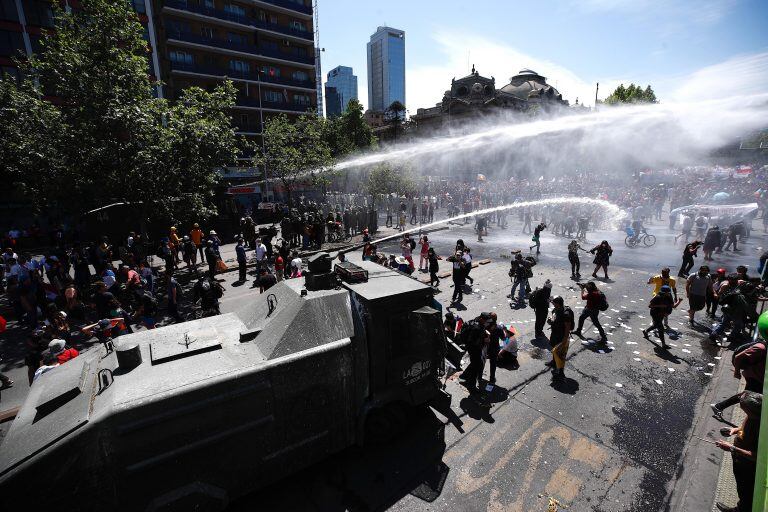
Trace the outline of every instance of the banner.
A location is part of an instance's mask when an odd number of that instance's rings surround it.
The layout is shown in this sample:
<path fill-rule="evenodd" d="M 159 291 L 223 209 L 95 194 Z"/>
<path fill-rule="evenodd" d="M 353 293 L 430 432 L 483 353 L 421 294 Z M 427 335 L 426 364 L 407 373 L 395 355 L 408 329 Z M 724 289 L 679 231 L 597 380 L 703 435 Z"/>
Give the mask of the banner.
<path fill-rule="evenodd" d="M 670 212 L 671 215 L 678 214 L 678 215 L 686 211 L 690 211 L 698 213 L 707 213 L 712 217 L 740 215 L 744 216 L 758 209 L 757 203 L 749 203 L 747 204 L 715 205 L 701 204 L 696 204 L 680 207 L 675 209 Z"/>

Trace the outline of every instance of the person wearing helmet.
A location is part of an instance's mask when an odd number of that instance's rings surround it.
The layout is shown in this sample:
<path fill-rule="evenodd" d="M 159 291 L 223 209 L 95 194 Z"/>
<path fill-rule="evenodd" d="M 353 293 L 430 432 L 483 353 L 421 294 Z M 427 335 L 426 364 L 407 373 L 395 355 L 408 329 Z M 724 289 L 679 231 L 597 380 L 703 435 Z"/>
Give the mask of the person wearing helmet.
<path fill-rule="evenodd" d="M 649 302 L 648 306 L 650 310 L 650 314 L 652 321 L 652 325 L 643 331 L 644 338 L 648 339 L 650 331 L 655 330 L 660 340 L 663 349 L 669 349 L 665 341 L 665 332 L 664 319 L 670 315 L 674 307 L 679 303 L 674 300 L 672 296 L 672 290 L 671 286 L 665 284 L 660 287 L 659 292 Z"/>
<path fill-rule="evenodd" d="M 558 381 L 564 381 L 564 368 L 570 341 L 570 335 L 575 323 L 574 315 L 571 309 L 564 304 L 564 300 L 561 296 L 557 296 L 552 299 L 553 308 L 551 317 L 547 322 L 551 328 L 550 343 L 553 359 L 549 366 L 554 366 L 553 372 L 553 380 Z"/>
<path fill-rule="evenodd" d="M 205 257 L 204 252 L 204 245 L 203 241 L 204 237 L 204 233 L 197 222 L 193 224 L 193 229 L 190 231 L 189 236 L 191 240 L 194 244 L 200 255 L 200 261 L 203 262 Z"/>

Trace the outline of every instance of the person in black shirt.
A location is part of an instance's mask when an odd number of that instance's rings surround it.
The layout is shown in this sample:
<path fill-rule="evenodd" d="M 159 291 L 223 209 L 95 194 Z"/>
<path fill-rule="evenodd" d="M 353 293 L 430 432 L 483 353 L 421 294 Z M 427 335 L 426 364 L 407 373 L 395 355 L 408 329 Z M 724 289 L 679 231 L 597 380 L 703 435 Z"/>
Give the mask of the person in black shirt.
<path fill-rule="evenodd" d="M 464 324 L 460 333 L 461 339 L 466 348 L 470 358 L 470 363 L 459 378 L 464 381 L 469 393 L 476 393 L 479 391 L 478 386 L 481 380 L 483 367 L 482 356 L 482 350 L 486 340 L 486 324 L 490 319 L 489 313 L 482 313 L 477 318 Z"/>
<path fill-rule="evenodd" d="M 96 292 L 93 297 L 93 302 L 96 308 L 97 318 L 104 318 L 108 316 L 110 305 L 115 298 L 113 294 L 108 291 L 105 283 L 101 281 L 95 282 Z"/>
<path fill-rule="evenodd" d="M 546 322 L 549 309 L 552 285 L 551 281 L 547 280 L 542 288 L 534 291 L 531 296 L 530 301 L 532 304 L 536 315 L 535 326 L 535 335 L 536 339 L 546 338 L 543 329 Z"/>
<path fill-rule="evenodd" d="M 675 306 L 675 303 L 671 293 L 672 288 L 668 285 L 663 285 L 660 289 L 659 293 L 651 299 L 649 303 L 650 313 L 652 320 L 652 325 L 643 331 L 643 336 L 647 339 L 650 331 L 655 330 L 661 342 L 662 348 L 667 349 L 668 345 L 665 342 L 665 328 L 663 322 L 665 317 L 670 314 Z"/>
<path fill-rule="evenodd" d="M 275 275 L 270 273 L 266 268 L 262 267 L 260 271 L 260 275 L 258 279 L 258 283 L 261 294 L 267 290 L 276 284 L 277 282 Z"/>
<path fill-rule="evenodd" d="M 546 224 L 542 221 L 534 230 L 532 240 L 535 244 L 529 248 L 531 249 L 536 248 L 536 255 L 540 254 L 540 235 L 543 230 L 547 228 Z"/>
<path fill-rule="evenodd" d="M 564 381 L 564 367 L 570 340 L 570 334 L 574 326 L 574 315 L 571 309 L 564 305 L 564 298 L 557 296 L 552 299 L 553 309 L 552 317 L 548 322 L 551 327 L 550 345 L 552 348 L 553 362 L 555 367 L 553 370 L 553 379 L 557 381 Z"/>
<path fill-rule="evenodd" d="M 682 256 L 682 264 L 678 274 L 678 276 L 683 277 L 688 277 L 689 273 L 691 269 L 694 265 L 694 259 L 697 255 L 697 251 L 701 244 L 702 243 L 698 241 L 694 241 L 694 242 L 687 244 L 684 249 Z"/>

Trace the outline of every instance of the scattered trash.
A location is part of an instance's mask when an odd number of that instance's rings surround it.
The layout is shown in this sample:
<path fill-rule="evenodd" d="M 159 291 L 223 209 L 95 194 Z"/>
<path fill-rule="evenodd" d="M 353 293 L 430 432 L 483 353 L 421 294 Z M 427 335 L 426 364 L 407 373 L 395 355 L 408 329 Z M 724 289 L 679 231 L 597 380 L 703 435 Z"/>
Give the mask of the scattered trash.
<path fill-rule="evenodd" d="M 722 358 L 719 356 L 715 356 L 714 359 L 719 360 Z"/>
<path fill-rule="evenodd" d="M 660 385 L 663 385 L 663 382 L 661 380 L 657 379 L 656 378 L 655 382 Z"/>
<path fill-rule="evenodd" d="M 489 383 L 489 384 L 486 385 L 485 390 L 487 392 L 492 392 L 494 388 L 494 385 Z"/>
<path fill-rule="evenodd" d="M 633 351 L 633 354 L 635 354 L 639 355 L 641 353 L 638 351 Z"/>
<path fill-rule="evenodd" d="M 711 377 L 712 375 L 712 373 L 709 373 L 705 372 L 704 375 L 707 376 Z"/>
<path fill-rule="evenodd" d="M 675 372 L 675 369 L 673 368 L 669 368 L 669 367 L 667 368 L 669 372 Z"/>
<path fill-rule="evenodd" d="M 716 365 L 713 363 L 707 363 L 708 366 L 713 367 Z"/>
<path fill-rule="evenodd" d="M 603 354 L 605 354 L 605 351 L 601 349 L 602 350 L 598 350 L 598 353 Z"/>
<path fill-rule="evenodd" d="M 619 313 L 620 311 L 621 310 L 611 308 L 611 312 L 612 311 L 616 313 Z"/>
<path fill-rule="evenodd" d="M 627 341 L 628 342 L 624 342 L 628 345 L 635 345 L 639 344 L 637 342 Z"/>
<path fill-rule="evenodd" d="M 615 387 L 620 388 L 624 387 L 623 386 L 623 384 L 619 383 L 615 383 Z"/>
<path fill-rule="evenodd" d="M 682 352 L 685 353 L 691 353 L 691 351 L 687 349 L 682 349 Z"/>
<path fill-rule="evenodd" d="M 633 361 L 640 362 L 641 360 L 641 358 L 638 358 L 636 357 L 632 359 L 635 360 Z"/>

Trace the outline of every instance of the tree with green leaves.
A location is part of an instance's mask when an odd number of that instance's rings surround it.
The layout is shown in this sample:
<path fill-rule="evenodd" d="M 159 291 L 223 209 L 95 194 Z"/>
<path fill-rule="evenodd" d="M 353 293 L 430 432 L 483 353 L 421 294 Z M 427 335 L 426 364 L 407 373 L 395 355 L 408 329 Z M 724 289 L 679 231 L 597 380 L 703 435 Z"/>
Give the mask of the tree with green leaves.
<path fill-rule="evenodd" d="M 375 148 L 377 144 L 376 138 L 373 134 L 371 127 L 366 123 L 363 117 L 363 108 L 357 99 L 351 99 L 348 104 L 347 108 L 342 115 L 334 118 L 326 119 L 323 129 L 323 136 L 334 158 L 341 158 L 350 154 Z"/>
<path fill-rule="evenodd" d="M 416 188 L 416 184 L 411 178 L 406 175 L 405 169 L 394 168 L 386 164 L 379 164 L 370 171 L 365 187 L 366 193 L 372 197 L 372 208 L 375 209 L 376 199 L 380 196 L 396 193 L 399 195 L 415 192 Z"/>
<path fill-rule="evenodd" d="M 148 47 L 142 36 L 143 29 L 129 3 L 106 0 L 81 0 L 80 9 L 67 12 L 57 8 L 55 15 L 55 30 L 44 34 L 41 41 L 42 52 L 21 65 L 25 76 L 20 84 L 5 79 L 0 87 L 0 118 L 2 122 L 2 180 L 22 190 L 34 206 L 74 215 L 117 201 L 141 202 L 148 217 L 163 215 L 182 220 L 209 216 L 215 212 L 212 198 L 219 168 L 236 161 L 240 142 L 231 126 L 230 112 L 235 102 L 236 90 L 230 82 L 220 85 L 211 92 L 196 88 L 186 89 L 174 104 L 154 96 L 155 83 L 148 76 Z"/>
<path fill-rule="evenodd" d="M 614 91 L 614 92 L 605 99 L 605 103 L 609 104 L 630 103 L 656 103 L 659 101 L 650 85 L 649 85 L 644 89 L 641 87 L 631 83 L 627 88 L 621 83 Z"/>
<path fill-rule="evenodd" d="M 263 134 L 264 140 L 264 152 L 257 156 L 257 162 L 269 169 L 270 178 L 279 180 L 286 192 L 289 207 L 293 205 L 292 192 L 298 182 L 311 182 L 323 172 L 328 172 L 332 165 L 333 159 L 328 145 L 323 138 L 323 121 L 312 113 L 305 113 L 292 123 L 284 114 L 270 118 L 266 121 Z"/>
<path fill-rule="evenodd" d="M 406 107 L 399 101 L 395 100 L 385 111 L 385 117 L 388 119 L 393 131 L 395 140 L 397 140 L 397 135 L 401 128 L 405 120 Z"/>

